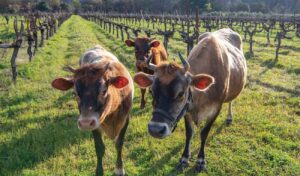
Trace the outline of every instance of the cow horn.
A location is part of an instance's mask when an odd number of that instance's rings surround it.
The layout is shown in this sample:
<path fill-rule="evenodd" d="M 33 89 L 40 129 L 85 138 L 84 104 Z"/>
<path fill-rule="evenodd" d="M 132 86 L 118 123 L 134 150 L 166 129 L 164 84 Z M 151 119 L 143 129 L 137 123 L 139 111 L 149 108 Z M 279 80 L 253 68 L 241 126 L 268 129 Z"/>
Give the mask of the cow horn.
<path fill-rule="evenodd" d="M 154 37 L 152 38 L 150 38 L 149 41 L 151 42 L 157 38 Z"/>
<path fill-rule="evenodd" d="M 184 68 L 184 72 L 187 72 L 188 71 L 190 67 L 189 63 L 185 60 L 181 53 L 179 51 L 179 57 Z"/>
<path fill-rule="evenodd" d="M 157 70 L 156 69 L 156 66 L 155 65 L 151 63 L 151 59 L 152 61 L 151 57 L 150 57 L 146 58 L 146 60 L 147 68 L 153 71 Z"/>
<path fill-rule="evenodd" d="M 75 73 L 75 69 L 70 66 L 65 66 L 64 65 L 63 70 L 68 72 Z"/>

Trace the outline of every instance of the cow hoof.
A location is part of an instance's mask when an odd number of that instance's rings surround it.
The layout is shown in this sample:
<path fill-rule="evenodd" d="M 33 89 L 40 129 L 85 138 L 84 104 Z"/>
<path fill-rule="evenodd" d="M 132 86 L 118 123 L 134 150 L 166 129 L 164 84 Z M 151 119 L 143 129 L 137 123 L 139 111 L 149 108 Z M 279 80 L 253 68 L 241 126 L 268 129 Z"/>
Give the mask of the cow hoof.
<path fill-rule="evenodd" d="M 226 121 L 227 125 L 231 125 L 233 121 L 232 119 L 226 119 Z"/>
<path fill-rule="evenodd" d="M 204 160 L 200 159 L 201 160 L 198 160 L 194 168 L 194 172 L 196 173 L 200 173 L 201 172 L 206 171 L 206 164 Z"/>
<path fill-rule="evenodd" d="M 183 157 L 182 159 L 181 157 L 181 159 L 177 165 L 176 168 L 176 170 L 181 171 L 182 171 L 189 166 L 189 162 L 188 159 Z"/>
<path fill-rule="evenodd" d="M 125 170 L 122 168 L 116 168 L 115 171 L 115 175 L 118 176 L 125 176 Z"/>

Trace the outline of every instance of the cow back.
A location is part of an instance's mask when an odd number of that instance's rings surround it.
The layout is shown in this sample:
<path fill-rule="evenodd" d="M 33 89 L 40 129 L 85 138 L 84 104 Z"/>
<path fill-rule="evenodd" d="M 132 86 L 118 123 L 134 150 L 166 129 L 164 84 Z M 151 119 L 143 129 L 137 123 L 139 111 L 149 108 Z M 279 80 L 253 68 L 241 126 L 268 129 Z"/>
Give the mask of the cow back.
<path fill-rule="evenodd" d="M 229 101 L 237 97 L 242 90 L 245 84 L 247 67 L 246 66 L 246 61 L 242 51 L 242 43 L 241 39 L 239 35 L 233 31 L 229 29 L 222 29 L 215 32 L 210 33 L 206 33 L 199 37 L 199 41 L 197 45 L 193 48 L 189 56 L 188 60 L 191 66 L 190 71 L 193 74 L 198 74 L 202 73 L 212 75 L 215 79 L 215 84 L 211 86 L 209 90 L 205 93 L 197 91 L 193 91 L 193 95 L 197 99 L 195 103 L 197 107 L 202 106 L 206 104 L 217 103 L 221 103 Z"/>

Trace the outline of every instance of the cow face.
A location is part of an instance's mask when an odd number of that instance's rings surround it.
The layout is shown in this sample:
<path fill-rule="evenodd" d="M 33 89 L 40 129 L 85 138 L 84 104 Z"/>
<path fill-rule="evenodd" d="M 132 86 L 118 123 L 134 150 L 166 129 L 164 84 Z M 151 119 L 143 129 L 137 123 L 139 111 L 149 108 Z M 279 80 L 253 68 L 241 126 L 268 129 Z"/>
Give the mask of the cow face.
<path fill-rule="evenodd" d="M 156 67 L 155 71 L 155 75 L 151 75 L 140 72 L 135 75 L 134 80 L 141 88 L 145 88 L 149 87 L 151 93 L 153 98 L 153 111 L 152 118 L 148 125 L 148 130 L 150 134 L 154 137 L 159 138 L 163 138 L 171 134 L 180 118 L 184 115 L 187 110 L 186 106 L 189 100 L 190 89 L 191 89 L 205 93 L 214 82 L 214 78 L 208 75 L 204 74 L 193 75 L 189 73 L 185 69 L 174 63 L 169 64 L 162 64 Z"/>
<path fill-rule="evenodd" d="M 130 47 L 135 47 L 135 56 L 137 61 L 142 61 L 144 62 L 147 57 L 151 54 L 150 52 L 150 48 L 154 47 L 158 47 L 160 44 L 160 42 L 159 41 L 154 39 L 155 38 L 149 39 L 151 38 L 141 38 L 139 37 L 134 40 L 134 41 L 129 39 L 125 41 L 126 45 Z"/>
<path fill-rule="evenodd" d="M 111 86 L 118 89 L 125 87 L 128 83 L 127 77 L 119 76 L 111 78 L 107 78 L 105 71 L 102 67 L 88 66 L 83 67 L 74 71 L 74 77 L 70 79 L 62 78 L 58 78 L 53 81 L 52 84 L 53 87 L 60 90 L 68 90 L 73 87 L 74 87 L 78 107 L 80 114 L 78 121 L 78 128 L 81 130 L 89 131 L 97 129 L 104 120 L 106 106 L 111 97 L 109 90 Z"/>

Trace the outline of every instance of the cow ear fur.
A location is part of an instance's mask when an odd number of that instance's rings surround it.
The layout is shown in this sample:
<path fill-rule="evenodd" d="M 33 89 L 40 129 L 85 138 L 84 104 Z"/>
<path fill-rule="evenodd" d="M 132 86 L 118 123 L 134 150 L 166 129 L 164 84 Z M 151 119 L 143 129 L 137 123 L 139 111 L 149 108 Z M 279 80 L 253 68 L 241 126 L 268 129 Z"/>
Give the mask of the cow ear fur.
<path fill-rule="evenodd" d="M 116 77 L 111 80 L 111 84 L 115 87 L 119 89 L 124 87 L 128 85 L 129 82 L 127 78 L 123 76 L 118 76 Z"/>
<path fill-rule="evenodd" d="M 161 43 L 157 40 L 153 40 L 150 44 L 151 47 L 158 47 L 160 44 Z"/>
<path fill-rule="evenodd" d="M 205 91 L 209 89 L 211 85 L 213 85 L 215 80 L 214 79 L 212 76 L 204 74 L 197 74 L 199 75 L 192 76 L 192 78 L 191 85 L 195 88 L 200 91 Z"/>
<path fill-rule="evenodd" d="M 133 40 L 128 39 L 128 40 L 125 41 L 125 42 L 128 47 L 132 47 L 136 45 L 135 44 Z"/>
<path fill-rule="evenodd" d="M 145 89 L 152 85 L 153 81 L 153 75 L 146 74 L 142 72 L 137 73 L 134 77 L 134 81 L 140 88 Z"/>
<path fill-rule="evenodd" d="M 62 78 L 58 78 L 54 80 L 53 80 L 51 84 L 53 88 L 55 88 L 59 90 L 65 91 L 68 90 L 74 86 L 74 80 L 72 79 Z"/>

